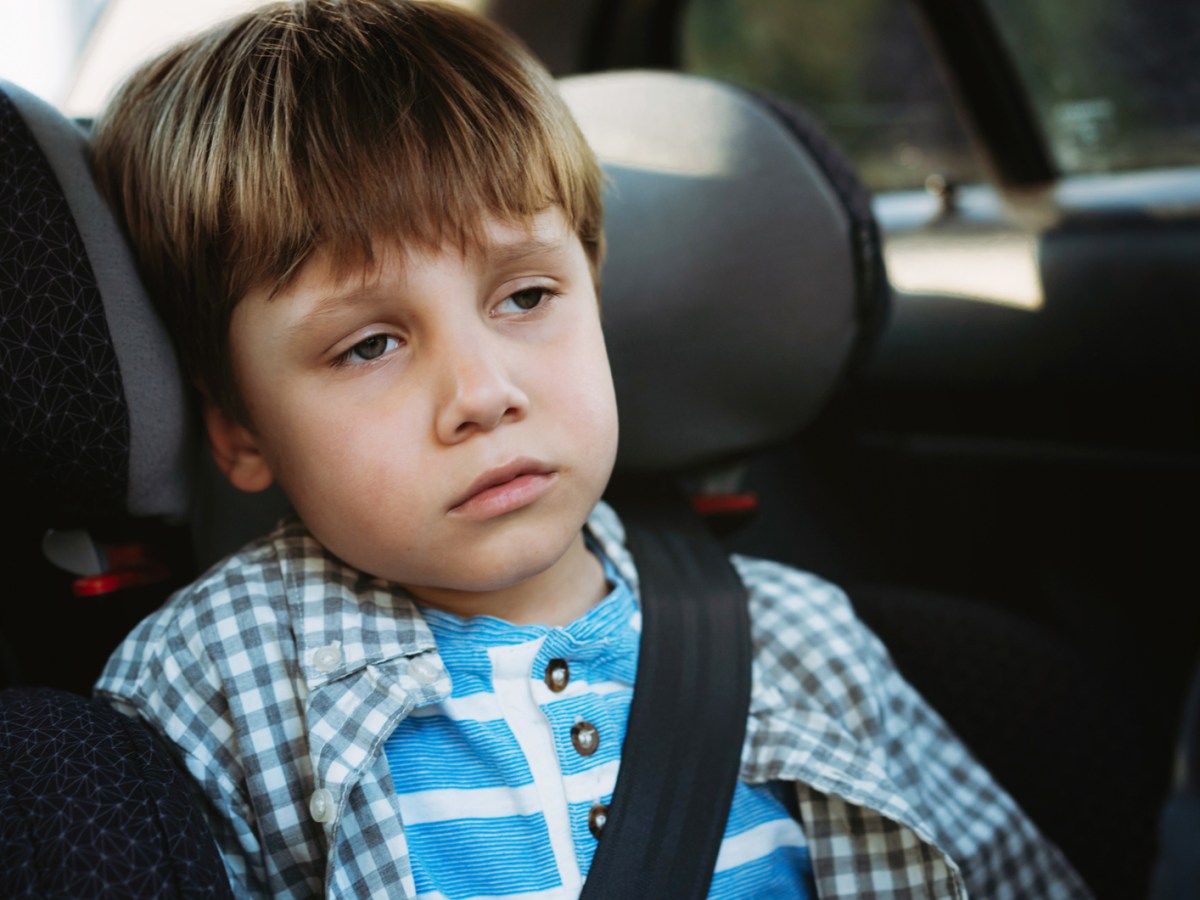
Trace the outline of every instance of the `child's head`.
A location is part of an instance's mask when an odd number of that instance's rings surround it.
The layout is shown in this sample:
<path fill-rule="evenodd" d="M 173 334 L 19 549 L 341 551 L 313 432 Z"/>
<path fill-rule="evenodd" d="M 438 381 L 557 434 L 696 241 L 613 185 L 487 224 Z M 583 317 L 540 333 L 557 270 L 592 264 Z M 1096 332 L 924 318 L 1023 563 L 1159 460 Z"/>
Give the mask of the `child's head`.
<path fill-rule="evenodd" d="M 454 8 L 404 0 L 314 0 L 271 5 L 186 42 L 134 74 L 96 124 L 95 162 L 101 186 L 123 216 L 151 294 L 163 305 L 190 374 L 205 396 L 206 421 L 218 463 L 235 487 L 256 491 L 277 480 L 316 538 L 358 569 L 428 592 L 495 591 L 523 582 L 581 551 L 580 526 L 607 483 L 616 449 L 616 413 L 594 289 L 602 252 L 599 168 L 547 75 L 512 39 L 487 22 Z"/>
<path fill-rule="evenodd" d="M 168 319 L 190 376 L 208 400 L 242 420 L 245 412 L 226 352 L 231 311 L 253 288 L 281 289 L 318 247 L 326 251 L 344 275 L 374 258 L 374 242 L 384 235 L 405 246 L 437 247 L 450 240 L 464 247 L 476 241 L 483 218 L 522 219 L 554 204 L 562 209 L 597 273 L 603 252 L 600 174 L 590 150 L 543 68 L 511 37 L 480 17 L 450 6 L 400 0 L 311 0 L 270 4 L 182 43 L 131 76 L 95 124 L 94 158 L 101 187 L 124 219 L 150 292 Z"/>

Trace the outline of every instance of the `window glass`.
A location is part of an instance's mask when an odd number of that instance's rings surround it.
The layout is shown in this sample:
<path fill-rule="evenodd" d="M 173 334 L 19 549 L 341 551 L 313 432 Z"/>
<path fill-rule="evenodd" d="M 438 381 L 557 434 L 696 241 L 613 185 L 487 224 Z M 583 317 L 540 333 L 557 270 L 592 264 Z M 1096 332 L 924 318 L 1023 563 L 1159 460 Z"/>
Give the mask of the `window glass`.
<path fill-rule="evenodd" d="M 196 33 L 225 18 L 261 5 L 266 0 L 32 0 L 0 0 L 0 77 L 15 82 L 70 115 L 86 118 L 96 115 L 112 91 L 137 65 L 189 34 Z M 479 7 L 479 0 L 450 0 L 464 6 Z"/>
<path fill-rule="evenodd" d="M 1126 169 L 1200 164 L 1200 4 L 1178 0 L 1103 0 L 1048 2 L 1041 0 L 987 0 L 989 8 L 1029 90 L 1035 110 L 1060 168 L 1067 173 L 1100 172 Z"/>
<path fill-rule="evenodd" d="M 919 188 L 931 174 L 957 181 L 982 181 L 982 176 L 906 0 L 691 0 L 686 12 L 681 45 L 683 69 L 760 89 L 794 100 L 809 109 L 856 166 L 863 180 L 874 190 Z"/>
<path fill-rule="evenodd" d="M 104 4 L 104 0 L 39 0 L 32 2 L 17 0 L 0 0 L 0 78 L 11 81 L 50 102 L 60 106 L 70 90 L 78 56 Z"/>

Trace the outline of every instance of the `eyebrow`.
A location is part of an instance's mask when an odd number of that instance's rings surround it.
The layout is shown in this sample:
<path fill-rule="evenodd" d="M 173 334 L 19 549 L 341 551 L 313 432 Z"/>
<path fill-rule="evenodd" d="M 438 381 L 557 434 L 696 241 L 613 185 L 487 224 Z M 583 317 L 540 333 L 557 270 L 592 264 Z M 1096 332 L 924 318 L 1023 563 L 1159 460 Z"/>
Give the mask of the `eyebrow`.
<path fill-rule="evenodd" d="M 319 330 L 325 321 L 340 315 L 347 306 L 364 305 L 378 298 L 378 288 L 373 285 L 345 290 L 335 290 L 322 296 L 312 304 L 302 317 L 285 328 L 285 332 L 289 337 L 304 336 L 307 332 Z"/>
<path fill-rule="evenodd" d="M 347 306 L 371 303 L 378 298 L 379 288 L 377 282 L 345 290 L 335 289 L 316 300 L 302 318 L 285 329 L 288 336 L 303 335 L 309 331 L 318 329 L 324 321 L 337 315 Z M 552 255 L 563 250 L 567 242 L 559 237 L 542 238 L 530 236 L 510 242 L 488 243 L 481 248 L 492 265 L 502 267 L 528 259 Z"/>
<path fill-rule="evenodd" d="M 531 236 L 512 242 L 507 242 L 499 244 L 487 244 L 482 248 L 493 261 L 502 264 L 506 264 L 519 261 L 526 258 L 547 255 L 560 251 L 565 246 L 565 241 L 560 237 L 540 238 Z"/>

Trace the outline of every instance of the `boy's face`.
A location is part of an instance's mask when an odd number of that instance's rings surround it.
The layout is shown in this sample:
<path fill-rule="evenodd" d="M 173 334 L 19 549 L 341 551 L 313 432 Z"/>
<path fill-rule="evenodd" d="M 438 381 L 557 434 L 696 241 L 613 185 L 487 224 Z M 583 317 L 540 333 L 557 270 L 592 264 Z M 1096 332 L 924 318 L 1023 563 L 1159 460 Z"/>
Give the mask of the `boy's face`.
<path fill-rule="evenodd" d="M 415 590 L 476 592 L 503 589 L 542 573 L 579 545 L 580 528 L 607 484 L 618 444 L 616 406 L 592 278 L 584 251 L 556 206 L 524 225 L 489 221 L 485 246 L 460 254 L 455 248 L 423 253 L 382 245 L 369 276 L 337 281 L 319 253 L 281 294 L 251 293 L 233 311 L 230 338 L 233 368 L 253 425 L 248 430 L 210 409 L 209 426 L 218 460 L 235 486 L 256 491 L 277 478 L 308 528 L 326 547 L 356 568 Z"/>

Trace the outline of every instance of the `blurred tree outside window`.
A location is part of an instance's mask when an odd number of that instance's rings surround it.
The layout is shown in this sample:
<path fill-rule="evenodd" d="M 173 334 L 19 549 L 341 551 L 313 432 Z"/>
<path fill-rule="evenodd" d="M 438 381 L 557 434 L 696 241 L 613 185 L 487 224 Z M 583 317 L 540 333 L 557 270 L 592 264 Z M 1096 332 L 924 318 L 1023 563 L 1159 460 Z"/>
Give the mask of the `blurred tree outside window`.
<path fill-rule="evenodd" d="M 1091 173 L 1200 164 L 1200 3 L 1177 0 L 988 0 L 987 5 L 1025 83 L 1050 147 L 1061 170 L 1066 173 Z"/>
<path fill-rule="evenodd" d="M 932 174 L 958 182 L 983 181 L 983 176 L 906 0 L 691 0 L 686 11 L 681 47 L 683 69 L 786 97 L 807 108 L 856 166 L 866 185 L 877 191 L 920 188 Z"/>

